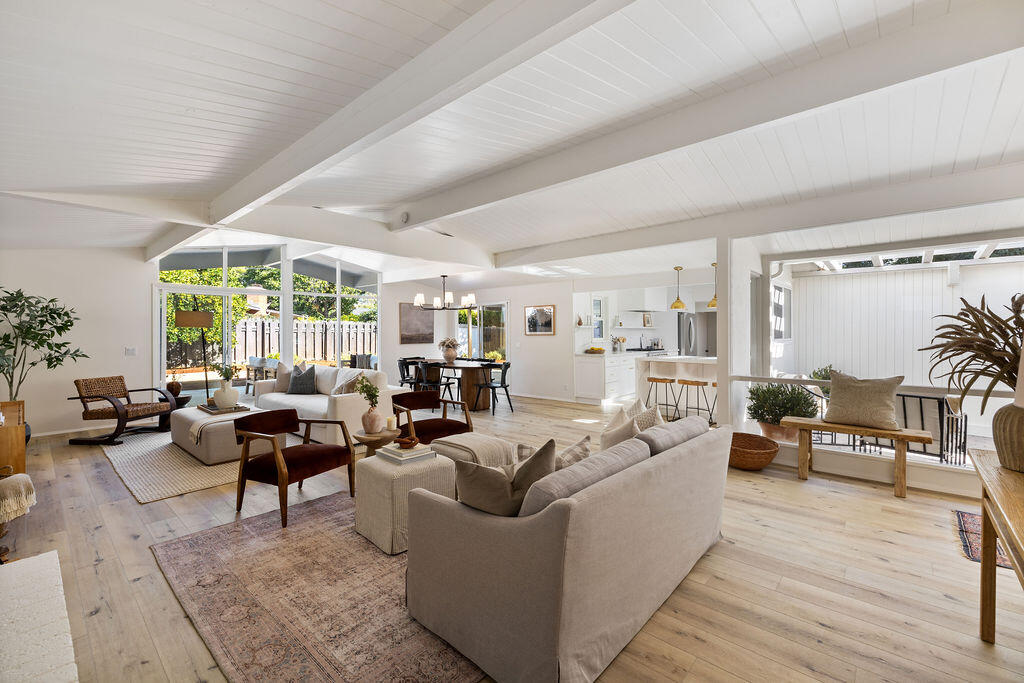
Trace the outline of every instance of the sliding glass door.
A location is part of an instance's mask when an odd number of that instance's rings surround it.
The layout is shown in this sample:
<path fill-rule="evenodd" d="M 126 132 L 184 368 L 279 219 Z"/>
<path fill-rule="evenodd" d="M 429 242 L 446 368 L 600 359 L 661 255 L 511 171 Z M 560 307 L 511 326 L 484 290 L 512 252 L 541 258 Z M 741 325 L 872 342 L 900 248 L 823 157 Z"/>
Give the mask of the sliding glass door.
<path fill-rule="evenodd" d="M 459 311 L 457 336 L 460 344 L 459 351 L 461 356 L 486 357 L 495 360 L 503 360 L 507 358 L 507 313 L 508 307 L 506 303 L 480 305 L 471 311 Z M 469 322 L 472 321 L 471 332 Z"/>

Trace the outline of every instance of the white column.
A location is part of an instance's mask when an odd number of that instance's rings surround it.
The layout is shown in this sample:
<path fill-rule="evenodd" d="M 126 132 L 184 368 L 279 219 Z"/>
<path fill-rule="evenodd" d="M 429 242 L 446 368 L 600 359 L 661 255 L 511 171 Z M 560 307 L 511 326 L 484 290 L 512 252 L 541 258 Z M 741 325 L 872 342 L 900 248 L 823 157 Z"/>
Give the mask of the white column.
<path fill-rule="evenodd" d="M 335 269 L 336 303 L 336 317 L 335 321 L 336 329 L 336 341 L 335 346 L 336 366 L 340 367 L 343 347 L 343 341 L 341 331 L 341 279 L 342 271 L 340 262 L 336 262 Z"/>
<path fill-rule="evenodd" d="M 280 270 L 281 280 L 280 313 L 281 330 L 280 361 L 292 366 L 294 362 L 293 285 L 293 266 L 287 245 L 281 245 L 281 266 Z"/>
<path fill-rule="evenodd" d="M 731 239 L 720 235 L 716 240 L 716 254 L 717 266 L 715 274 L 717 298 L 717 369 L 718 399 L 716 408 L 718 424 L 732 424 L 732 387 L 729 379 L 731 372 L 731 335 L 734 331 L 731 327 L 731 316 L 733 291 L 731 286 L 732 270 Z"/>

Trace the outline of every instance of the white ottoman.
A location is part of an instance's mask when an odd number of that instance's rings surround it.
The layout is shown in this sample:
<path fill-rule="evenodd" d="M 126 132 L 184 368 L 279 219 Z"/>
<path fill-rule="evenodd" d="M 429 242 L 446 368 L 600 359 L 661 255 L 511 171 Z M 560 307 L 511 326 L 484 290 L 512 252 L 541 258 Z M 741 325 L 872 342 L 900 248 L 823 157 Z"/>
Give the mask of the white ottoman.
<path fill-rule="evenodd" d="M 469 432 L 435 439 L 429 444 L 437 454 L 445 456 L 453 460 L 461 460 L 476 463 L 490 467 L 497 467 L 516 463 L 516 445 L 503 439 L 477 432 Z"/>
<path fill-rule="evenodd" d="M 205 464 L 210 465 L 239 460 L 241 453 L 241 446 L 236 443 L 234 423 L 233 419 L 263 411 L 257 408 L 235 414 L 231 420 L 210 423 L 204 427 L 200 433 L 200 441 L 197 445 L 190 436 L 190 428 L 196 422 L 216 417 L 202 411 L 197 407 L 187 407 L 172 411 L 170 418 L 172 442 Z M 250 455 L 272 452 L 272 447 L 267 440 L 254 440 L 250 446 Z M 285 434 L 277 435 L 278 442 L 281 448 L 286 447 Z"/>
<path fill-rule="evenodd" d="M 422 488 L 452 499 L 456 499 L 455 474 L 455 462 L 446 457 L 441 456 L 402 465 L 394 464 L 376 456 L 359 460 L 356 464 L 356 491 L 355 530 L 388 554 L 398 554 L 408 549 L 408 494 L 412 489 Z"/>

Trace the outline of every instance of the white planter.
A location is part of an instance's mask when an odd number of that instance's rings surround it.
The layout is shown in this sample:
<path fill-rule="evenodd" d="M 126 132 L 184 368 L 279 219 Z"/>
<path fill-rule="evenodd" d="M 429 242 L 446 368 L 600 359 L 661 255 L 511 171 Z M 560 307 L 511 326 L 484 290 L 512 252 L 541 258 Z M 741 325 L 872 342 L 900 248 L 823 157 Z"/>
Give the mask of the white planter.
<path fill-rule="evenodd" d="M 239 397 L 239 393 L 236 389 L 232 388 L 230 380 L 222 380 L 221 389 L 214 392 L 213 399 L 216 406 L 220 409 L 226 409 L 231 408 L 237 405 Z"/>

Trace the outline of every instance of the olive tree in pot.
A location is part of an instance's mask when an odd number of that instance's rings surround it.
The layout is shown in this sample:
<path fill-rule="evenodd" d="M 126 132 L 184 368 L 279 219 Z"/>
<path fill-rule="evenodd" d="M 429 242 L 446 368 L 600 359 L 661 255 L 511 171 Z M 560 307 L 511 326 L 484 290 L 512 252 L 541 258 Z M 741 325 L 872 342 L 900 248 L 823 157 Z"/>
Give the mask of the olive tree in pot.
<path fill-rule="evenodd" d="M 1016 294 L 1005 308 L 1009 315 L 1002 316 L 987 306 L 983 295 L 979 306 L 974 306 L 961 297 L 962 309 L 954 315 L 935 316 L 951 321 L 937 327 L 932 345 L 920 350 L 932 351 L 930 376 L 946 377 L 949 389 L 958 391 L 962 401 L 979 380 L 984 387 L 981 408 L 982 414 L 994 389 L 1001 383 L 1015 392 L 1014 402 L 999 409 L 993 417 L 992 431 L 998 457 L 1002 466 L 1015 471 L 1024 471 L 1024 387 L 1019 380 L 1024 368 L 1021 350 L 1024 343 L 1024 294 Z"/>
<path fill-rule="evenodd" d="M 72 328 L 77 320 L 74 310 L 59 303 L 58 299 L 47 299 L 39 296 L 27 295 L 21 289 L 13 291 L 0 287 L 0 374 L 7 386 L 8 400 L 18 402 L 21 389 L 30 371 L 38 365 L 45 365 L 47 369 L 54 370 L 70 360 L 89 357 L 78 348 L 72 348 L 70 342 L 61 340 Z M 31 429 L 26 423 L 26 443 L 31 435 Z"/>
<path fill-rule="evenodd" d="M 815 417 L 818 413 L 818 404 L 814 397 L 800 386 L 788 384 L 755 384 L 748 389 L 747 417 L 758 422 L 763 435 L 776 441 L 797 442 L 798 430 L 779 426 L 781 419 L 786 416 Z"/>

